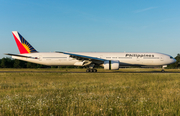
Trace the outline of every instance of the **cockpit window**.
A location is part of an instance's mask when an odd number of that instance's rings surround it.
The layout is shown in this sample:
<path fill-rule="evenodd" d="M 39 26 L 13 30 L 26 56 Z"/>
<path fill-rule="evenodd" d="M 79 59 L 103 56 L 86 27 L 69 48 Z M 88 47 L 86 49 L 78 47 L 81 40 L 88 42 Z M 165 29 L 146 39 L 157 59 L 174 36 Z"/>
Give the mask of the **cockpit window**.
<path fill-rule="evenodd" d="M 171 57 L 170 55 L 170 59 L 173 59 L 172 55 Z"/>

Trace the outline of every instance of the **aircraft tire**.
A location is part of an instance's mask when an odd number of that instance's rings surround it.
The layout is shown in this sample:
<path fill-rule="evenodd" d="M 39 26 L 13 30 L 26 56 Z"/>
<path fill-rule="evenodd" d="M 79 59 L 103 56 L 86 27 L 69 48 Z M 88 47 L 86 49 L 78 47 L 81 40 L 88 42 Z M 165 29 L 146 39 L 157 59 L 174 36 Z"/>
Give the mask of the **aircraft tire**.
<path fill-rule="evenodd" d="M 97 69 L 87 69 L 86 72 L 97 72 Z"/>
<path fill-rule="evenodd" d="M 90 72 L 90 69 L 87 69 L 86 72 Z"/>

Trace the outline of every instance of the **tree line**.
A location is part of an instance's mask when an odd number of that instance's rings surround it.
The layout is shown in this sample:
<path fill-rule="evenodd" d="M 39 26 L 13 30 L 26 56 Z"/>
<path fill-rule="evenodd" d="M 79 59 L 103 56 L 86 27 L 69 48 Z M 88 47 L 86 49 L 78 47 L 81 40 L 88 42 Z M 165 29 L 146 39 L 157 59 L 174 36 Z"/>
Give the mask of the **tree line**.
<path fill-rule="evenodd" d="M 14 59 L 7 57 L 5 58 L 0 59 L 0 68 L 46 68 L 47 66 L 42 65 L 28 62 L 15 59 Z"/>
<path fill-rule="evenodd" d="M 0 59 L 0 68 L 57 68 L 57 66 L 54 66 L 52 67 L 39 64 L 32 63 L 28 62 L 15 59 L 14 59 L 8 57 Z M 176 62 L 167 66 L 167 68 L 176 68 L 180 67 L 180 54 L 177 54 L 176 58 L 175 56 Z M 73 68 L 76 66 L 64 66 L 61 68 Z"/>

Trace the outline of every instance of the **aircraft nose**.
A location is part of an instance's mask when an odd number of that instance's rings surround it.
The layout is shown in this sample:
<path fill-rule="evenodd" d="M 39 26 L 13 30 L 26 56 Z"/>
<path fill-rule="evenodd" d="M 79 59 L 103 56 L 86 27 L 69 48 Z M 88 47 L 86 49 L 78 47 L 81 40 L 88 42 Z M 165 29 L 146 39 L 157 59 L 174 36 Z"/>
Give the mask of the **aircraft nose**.
<path fill-rule="evenodd" d="M 173 59 L 173 63 L 177 62 L 176 61 L 176 59 Z"/>

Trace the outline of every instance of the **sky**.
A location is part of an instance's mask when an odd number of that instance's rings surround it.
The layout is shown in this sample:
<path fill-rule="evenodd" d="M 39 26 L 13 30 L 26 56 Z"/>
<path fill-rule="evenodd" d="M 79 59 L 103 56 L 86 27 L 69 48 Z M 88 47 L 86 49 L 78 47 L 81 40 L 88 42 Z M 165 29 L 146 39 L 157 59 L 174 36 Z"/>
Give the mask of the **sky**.
<path fill-rule="evenodd" d="M 20 54 L 12 34 L 12 31 L 18 31 L 37 51 L 42 52 L 66 51 L 71 52 L 156 52 L 168 54 L 174 57 L 180 52 L 180 6 L 179 8 L 180 1 L 176 0 L 104 0 L 15 0 L 0 0 L 0 58 L 7 57 L 4 53 Z"/>

